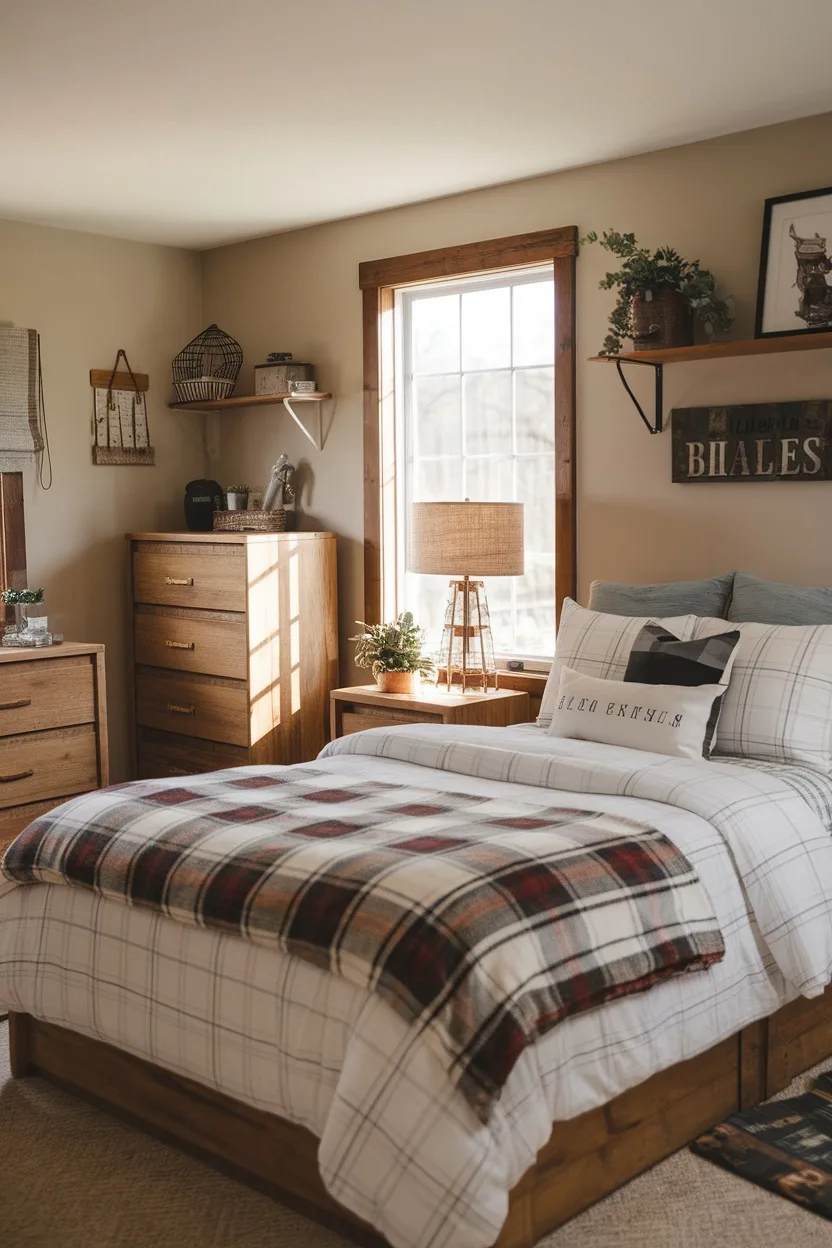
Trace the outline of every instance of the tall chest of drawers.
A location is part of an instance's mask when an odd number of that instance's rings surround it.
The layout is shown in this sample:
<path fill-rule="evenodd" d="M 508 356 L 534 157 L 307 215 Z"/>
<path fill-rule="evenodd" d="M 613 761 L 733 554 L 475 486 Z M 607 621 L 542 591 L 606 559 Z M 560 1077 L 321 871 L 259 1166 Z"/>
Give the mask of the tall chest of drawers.
<path fill-rule="evenodd" d="M 328 739 L 329 692 L 338 682 L 336 538 L 328 533 L 247 534 L 143 533 L 129 535 L 132 573 L 137 773 L 140 778 L 183 775 L 252 763 L 287 764 L 313 759 Z"/>
<path fill-rule="evenodd" d="M 108 784 L 108 762 L 104 652 L 103 645 L 68 643 L 41 649 L 0 649 L 0 853 L 34 818 L 76 795 Z"/>

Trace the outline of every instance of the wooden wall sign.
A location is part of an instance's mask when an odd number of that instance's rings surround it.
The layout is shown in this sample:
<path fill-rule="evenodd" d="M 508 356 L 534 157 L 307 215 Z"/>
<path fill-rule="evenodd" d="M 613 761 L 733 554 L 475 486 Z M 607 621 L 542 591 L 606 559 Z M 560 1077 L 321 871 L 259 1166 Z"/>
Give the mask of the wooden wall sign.
<path fill-rule="evenodd" d="M 678 483 L 741 481 L 832 481 L 832 400 L 808 401 L 674 409 L 672 413 L 672 481 Z"/>

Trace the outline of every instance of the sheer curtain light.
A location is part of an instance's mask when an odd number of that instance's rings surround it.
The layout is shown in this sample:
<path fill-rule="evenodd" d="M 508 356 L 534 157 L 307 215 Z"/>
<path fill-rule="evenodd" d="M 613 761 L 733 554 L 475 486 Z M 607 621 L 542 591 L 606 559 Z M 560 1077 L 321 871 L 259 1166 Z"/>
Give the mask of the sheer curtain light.
<path fill-rule="evenodd" d="M 481 688 L 497 687 L 497 674 L 484 583 L 480 578 L 487 576 L 522 576 L 524 571 L 524 536 L 523 503 L 464 502 L 418 502 L 412 505 L 408 565 L 410 571 L 422 574 L 451 576 L 439 661 L 441 682 L 443 668 L 449 691 L 455 674 L 459 672 L 463 693 L 471 681 Z"/>

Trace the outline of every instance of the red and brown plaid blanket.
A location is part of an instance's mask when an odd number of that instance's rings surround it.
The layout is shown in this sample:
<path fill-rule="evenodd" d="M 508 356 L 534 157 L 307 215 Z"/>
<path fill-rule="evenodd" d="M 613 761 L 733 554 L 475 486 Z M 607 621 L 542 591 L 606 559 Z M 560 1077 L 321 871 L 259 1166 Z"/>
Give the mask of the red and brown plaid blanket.
<path fill-rule="evenodd" d="M 723 957 L 724 946 L 710 902 L 691 865 L 665 836 L 646 825 L 618 816 L 377 782 L 314 768 L 248 768 L 172 781 L 142 781 L 82 796 L 38 818 L 11 844 L 2 862 L 2 875 L 20 883 L 68 883 L 159 912 L 181 922 L 218 929 L 299 957 L 380 995 L 424 1033 L 483 1122 L 522 1050 L 562 1018 L 682 972 L 704 968 Z"/>

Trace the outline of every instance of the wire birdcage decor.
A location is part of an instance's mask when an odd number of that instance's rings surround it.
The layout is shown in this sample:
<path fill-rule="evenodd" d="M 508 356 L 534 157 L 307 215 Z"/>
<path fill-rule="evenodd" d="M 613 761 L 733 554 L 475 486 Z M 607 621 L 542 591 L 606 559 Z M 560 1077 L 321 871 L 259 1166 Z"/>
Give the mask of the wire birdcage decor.
<path fill-rule="evenodd" d="M 243 353 L 239 343 L 213 323 L 195 337 L 172 361 L 173 383 L 178 402 L 195 402 L 228 398 L 233 392 L 242 363 Z"/>

